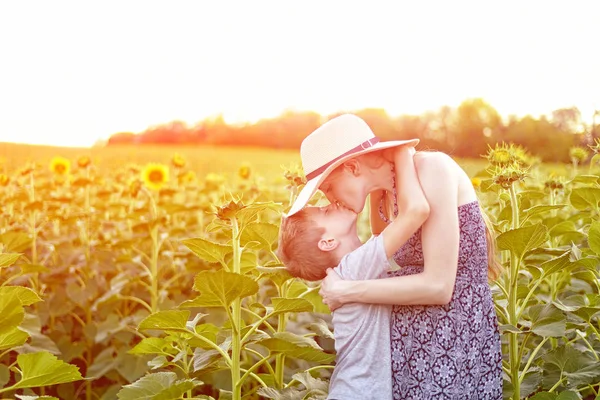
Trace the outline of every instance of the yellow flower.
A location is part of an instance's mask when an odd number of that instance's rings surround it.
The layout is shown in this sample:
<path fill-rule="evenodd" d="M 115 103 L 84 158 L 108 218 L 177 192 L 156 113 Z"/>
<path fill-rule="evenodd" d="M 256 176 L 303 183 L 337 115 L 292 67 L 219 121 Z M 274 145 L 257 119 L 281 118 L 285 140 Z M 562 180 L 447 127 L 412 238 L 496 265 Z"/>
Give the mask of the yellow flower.
<path fill-rule="evenodd" d="M 250 177 L 251 169 L 250 171 L 250 167 L 248 164 L 243 164 L 239 169 L 238 171 L 238 175 L 243 179 L 247 179 Z"/>
<path fill-rule="evenodd" d="M 91 164 L 91 160 L 90 157 L 86 156 L 81 156 L 77 159 L 77 163 L 79 167 L 83 168 L 87 167 Z"/>
<path fill-rule="evenodd" d="M 583 147 L 575 146 L 570 149 L 570 155 L 572 160 L 575 160 L 580 163 L 584 162 L 588 157 L 588 151 Z"/>
<path fill-rule="evenodd" d="M 151 189 L 158 190 L 169 180 L 169 170 L 168 166 L 161 164 L 151 163 L 146 166 L 142 172 L 142 180 L 147 187 Z"/>
<path fill-rule="evenodd" d="M 180 168 L 184 167 L 186 164 L 186 160 L 184 157 L 177 153 L 176 152 L 173 156 L 171 161 L 174 166 Z"/>
<path fill-rule="evenodd" d="M 7 175 L 3 174 L 0 174 L 0 186 L 7 186 L 9 184 L 10 180 L 10 179 Z"/>
<path fill-rule="evenodd" d="M 71 166 L 71 164 L 69 160 L 62 157 L 55 157 L 51 160 L 50 167 L 51 171 L 58 175 L 65 175 L 69 174 Z"/>
<path fill-rule="evenodd" d="M 481 178 L 475 177 L 471 179 L 472 185 L 476 188 L 480 187 L 481 185 Z"/>
<path fill-rule="evenodd" d="M 192 183 L 196 181 L 196 176 L 195 172 L 191 171 L 185 171 L 187 172 L 180 174 L 178 177 L 180 185 L 181 184 L 183 184 Z"/>

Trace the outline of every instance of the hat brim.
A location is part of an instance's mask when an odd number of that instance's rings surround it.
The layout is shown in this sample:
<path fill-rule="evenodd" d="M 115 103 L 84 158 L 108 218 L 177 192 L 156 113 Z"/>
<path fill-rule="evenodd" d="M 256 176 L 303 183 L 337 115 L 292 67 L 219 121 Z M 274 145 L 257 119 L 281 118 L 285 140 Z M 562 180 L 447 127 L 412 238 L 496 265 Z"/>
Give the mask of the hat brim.
<path fill-rule="evenodd" d="M 410 145 L 414 147 L 419 143 L 419 139 L 412 139 L 410 140 L 392 141 L 380 142 L 368 148 L 341 158 L 332 164 L 319 175 L 308 181 L 299 194 L 294 203 L 286 215 L 288 217 L 293 215 L 305 207 L 323 182 L 334 169 L 349 159 L 368 153 L 404 145 Z"/>

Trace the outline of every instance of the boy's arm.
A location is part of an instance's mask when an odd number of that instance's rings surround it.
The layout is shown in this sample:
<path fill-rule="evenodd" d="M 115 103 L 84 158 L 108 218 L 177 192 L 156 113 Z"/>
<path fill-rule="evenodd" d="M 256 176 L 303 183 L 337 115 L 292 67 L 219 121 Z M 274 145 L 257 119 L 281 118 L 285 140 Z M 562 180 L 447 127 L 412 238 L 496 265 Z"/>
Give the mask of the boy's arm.
<path fill-rule="evenodd" d="M 388 258 L 392 256 L 418 229 L 427 219 L 429 215 L 429 205 L 421 187 L 414 165 L 412 147 L 408 146 L 401 146 L 394 152 L 394 164 L 396 181 L 398 210 L 398 216 L 386 227 L 382 233 L 385 252 Z"/>
<path fill-rule="evenodd" d="M 374 235 L 379 235 L 386 228 L 388 224 L 382 220 L 379 214 L 379 208 L 384 191 L 382 190 L 376 190 L 378 191 L 371 192 L 369 196 L 370 212 L 370 217 L 371 233 Z"/>

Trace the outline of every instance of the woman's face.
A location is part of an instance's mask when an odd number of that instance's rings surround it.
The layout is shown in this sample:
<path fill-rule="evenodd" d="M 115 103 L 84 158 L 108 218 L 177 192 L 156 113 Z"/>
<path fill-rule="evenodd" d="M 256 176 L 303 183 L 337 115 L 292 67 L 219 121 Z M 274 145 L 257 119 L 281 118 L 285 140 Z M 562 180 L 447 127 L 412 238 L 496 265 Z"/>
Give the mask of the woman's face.
<path fill-rule="evenodd" d="M 356 173 L 354 169 L 344 164 L 327 177 L 324 182 L 320 185 L 319 189 L 323 192 L 331 203 L 336 203 L 353 211 L 359 214 L 364 208 L 367 196 L 366 189 L 366 184 L 363 174 Z"/>

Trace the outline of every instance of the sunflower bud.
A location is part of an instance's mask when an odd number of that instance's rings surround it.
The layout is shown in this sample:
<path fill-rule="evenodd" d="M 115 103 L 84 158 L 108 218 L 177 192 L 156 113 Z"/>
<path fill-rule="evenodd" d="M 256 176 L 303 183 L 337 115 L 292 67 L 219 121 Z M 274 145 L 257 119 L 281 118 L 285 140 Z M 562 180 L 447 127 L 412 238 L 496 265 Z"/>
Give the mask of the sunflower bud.
<path fill-rule="evenodd" d="M 571 159 L 579 164 L 583 162 L 587 159 L 589 154 L 587 150 L 583 147 L 575 146 L 570 149 L 569 152 Z"/>
<path fill-rule="evenodd" d="M 514 182 L 522 181 L 526 178 L 527 174 L 527 170 L 516 163 L 505 167 L 501 167 L 497 166 L 492 173 L 494 183 L 499 185 L 505 189 L 509 189 Z"/>
<path fill-rule="evenodd" d="M 223 206 L 217 208 L 217 212 L 215 213 L 219 219 L 226 221 L 230 220 L 235 217 L 238 211 L 242 210 L 246 207 L 241 200 L 237 201 L 231 200 L 230 202 Z"/>
<path fill-rule="evenodd" d="M 503 168 L 511 166 L 515 166 L 527 168 L 537 163 L 539 161 L 530 155 L 527 151 L 520 146 L 512 144 L 508 145 L 505 142 L 500 145 L 496 144 L 495 148 L 489 148 L 488 153 L 485 157 L 486 157 L 491 165 L 495 167 L 499 167 Z"/>
<path fill-rule="evenodd" d="M 174 167 L 179 168 L 183 168 L 186 164 L 186 159 L 181 155 L 177 153 L 175 153 L 172 158 L 171 161 Z"/>
<path fill-rule="evenodd" d="M 91 165 L 91 160 L 89 156 L 80 156 L 77 160 L 77 165 L 81 168 L 85 168 Z"/>
<path fill-rule="evenodd" d="M 238 173 L 239 177 L 245 180 L 249 179 L 251 171 L 250 168 L 249 164 L 245 164 L 241 165 L 238 171 Z"/>

